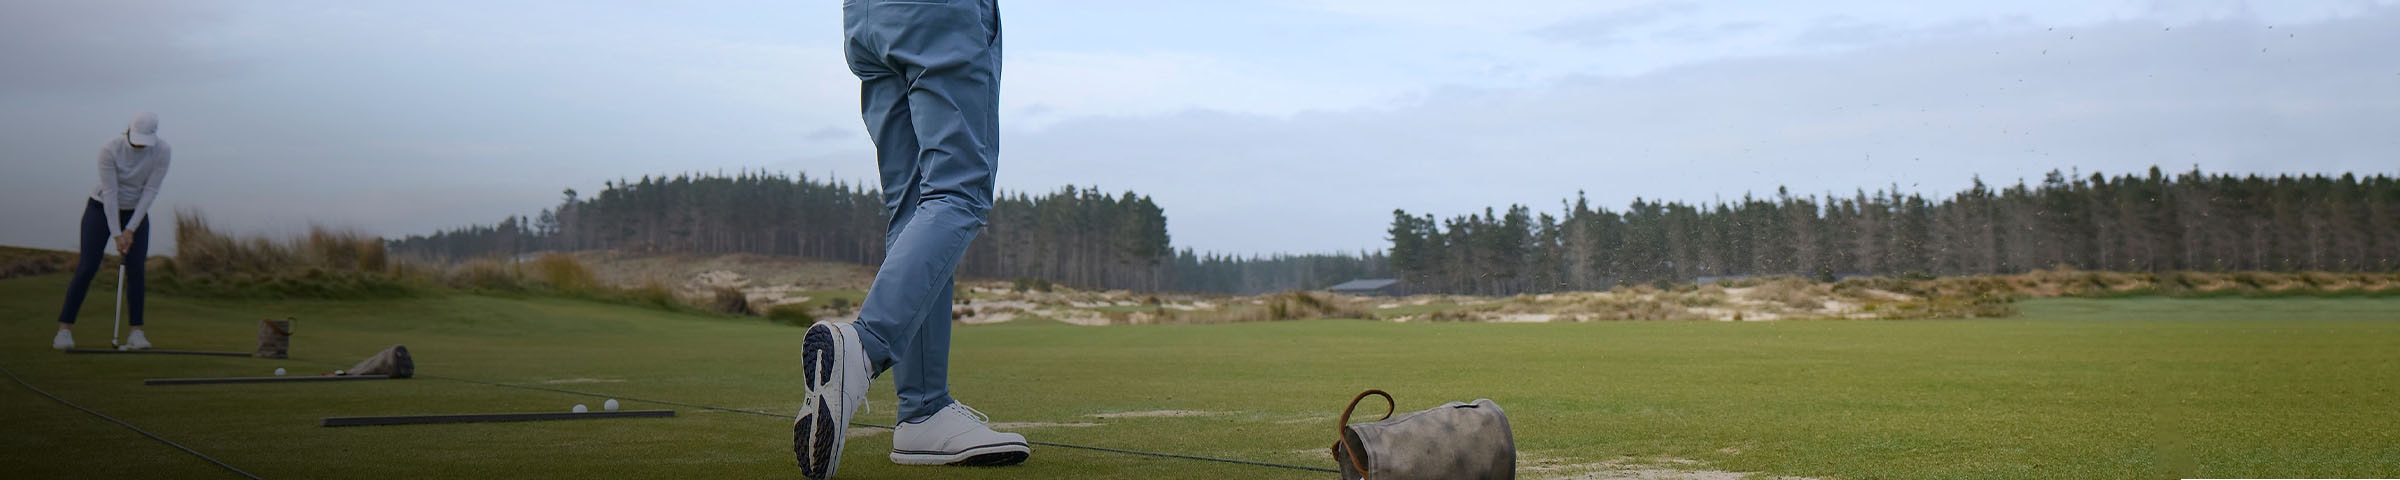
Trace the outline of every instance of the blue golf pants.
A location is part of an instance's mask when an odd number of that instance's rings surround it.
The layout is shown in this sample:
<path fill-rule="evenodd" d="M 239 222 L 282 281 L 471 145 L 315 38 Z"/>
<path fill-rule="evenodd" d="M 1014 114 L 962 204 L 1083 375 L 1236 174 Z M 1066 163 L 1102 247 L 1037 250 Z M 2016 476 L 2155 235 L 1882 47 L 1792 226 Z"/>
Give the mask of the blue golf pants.
<path fill-rule="evenodd" d="M 87 200 L 87 207 L 81 223 L 78 261 L 58 321 L 63 324 L 74 324 L 93 280 L 98 273 L 110 240 L 109 215 L 104 213 L 105 207 L 97 200 Z M 133 234 L 130 251 L 123 255 L 125 300 L 130 325 L 136 327 L 144 326 L 146 278 L 146 258 L 149 245 L 150 227 L 147 218 L 133 219 L 133 210 L 119 210 L 116 221 Z"/>
<path fill-rule="evenodd" d="M 928 416 L 953 403 L 947 385 L 955 268 L 986 218 L 993 196 L 999 144 L 997 108 L 1001 67 L 1001 31 L 996 0 L 946 0 L 914 1 L 846 0 L 843 7 L 846 54 L 851 69 L 861 81 L 862 115 L 876 149 L 887 219 L 886 256 L 861 307 L 857 325 L 864 348 L 876 372 L 893 371 L 898 398 L 898 418 L 904 421 Z"/>

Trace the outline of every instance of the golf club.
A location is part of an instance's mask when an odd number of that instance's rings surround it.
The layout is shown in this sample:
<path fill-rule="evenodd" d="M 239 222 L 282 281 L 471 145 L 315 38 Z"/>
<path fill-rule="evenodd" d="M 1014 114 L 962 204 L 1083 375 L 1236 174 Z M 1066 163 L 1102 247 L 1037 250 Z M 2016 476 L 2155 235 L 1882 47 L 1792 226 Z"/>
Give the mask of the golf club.
<path fill-rule="evenodd" d="M 327 427 L 467 423 L 608 419 L 613 418 L 658 418 L 675 417 L 675 412 L 671 410 L 634 410 L 630 411 L 562 413 L 553 412 L 440 415 L 413 415 L 370 417 L 322 417 L 319 426 Z"/>
<path fill-rule="evenodd" d="M 120 346 L 118 337 L 119 333 L 119 324 L 123 322 L 125 275 L 125 266 L 121 263 L 119 267 L 119 276 L 117 280 L 116 307 L 116 313 L 112 323 L 111 346 L 114 347 Z"/>
<path fill-rule="evenodd" d="M 143 385 L 147 386 L 217 384 L 250 383 L 295 383 L 340 382 L 376 380 L 394 380 L 391 375 L 347 375 L 264 377 L 221 377 L 145 379 Z"/>
<path fill-rule="evenodd" d="M 240 357 L 254 357 L 254 353 L 248 352 L 173 350 L 143 349 L 139 350 L 120 350 L 112 348 L 76 348 L 63 351 L 68 354 L 129 354 L 152 355 L 188 355 L 211 356 Z"/>

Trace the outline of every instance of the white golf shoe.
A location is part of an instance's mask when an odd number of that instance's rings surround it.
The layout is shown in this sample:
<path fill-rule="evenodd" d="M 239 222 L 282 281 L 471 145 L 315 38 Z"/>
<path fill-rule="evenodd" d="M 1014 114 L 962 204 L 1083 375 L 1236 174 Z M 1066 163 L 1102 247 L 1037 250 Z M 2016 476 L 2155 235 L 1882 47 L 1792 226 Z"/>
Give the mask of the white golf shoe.
<path fill-rule="evenodd" d="M 893 462 L 905 465 L 1001 466 L 1017 464 L 1029 459 L 1030 449 L 1025 438 L 1020 434 L 997 432 L 989 428 L 987 416 L 960 403 L 954 402 L 921 422 L 900 424 L 895 428 L 891 458 Z"/>
<path fill-rule="evenodd" d="M 793 443 L 798 464 L 804 476 L 814 479 L 831 478 L 836 472 L 846 437 L 845 431 L 855 414 L 866 406 L 866 393 L 872 379 L 867 358 L 853 325 L 820 321 L 810 327 L 805 338 L 802 352 L 806 392 L 802 408 L 795 418 Z"/>
<path fill-rule="evenodd" d="M 57 331 L 53 341 L 52 348 L 59 350 L 68 350 L 74 348 L 75 344 L 70 331 L 62 329 Z"/>
<path fill-rule="evenodd" d="M 151 348 L 151 344 L 146 338 L 143 332 L 138 330 L 132 332 L 125 343 L 128 348 L 138 350 Z"/>

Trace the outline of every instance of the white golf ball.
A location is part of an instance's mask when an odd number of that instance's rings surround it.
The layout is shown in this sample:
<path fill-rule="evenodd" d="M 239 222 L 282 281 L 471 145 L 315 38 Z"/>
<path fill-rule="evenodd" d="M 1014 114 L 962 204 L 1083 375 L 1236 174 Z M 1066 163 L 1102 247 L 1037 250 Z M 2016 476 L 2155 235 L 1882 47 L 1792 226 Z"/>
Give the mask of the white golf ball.
<path fill-rule="evenodd" d="M 286 375 L 286 369 L 282 368 L 277 368 L 273 372 L 275 376 L 282 376 Z"/>
<path fill-rule="evenodd" d="M 576 404 L 572 407 L 571 411 L 575 413 L 584 413 L 588 411 L 587 407 L 583 404 Z"/>
<path fill-rule="evenodd" d="M 333 372 L 333 375 L 338 376 L 346 375 L 344 370 L 338 370 L 338 369 Z"/>
<path fill-rule="evenodd" d="M 603 404 L 603 409 L 607 411 L 615 411 L 619 410 L 619 402 L 614 399 L 608 399 Z"/>

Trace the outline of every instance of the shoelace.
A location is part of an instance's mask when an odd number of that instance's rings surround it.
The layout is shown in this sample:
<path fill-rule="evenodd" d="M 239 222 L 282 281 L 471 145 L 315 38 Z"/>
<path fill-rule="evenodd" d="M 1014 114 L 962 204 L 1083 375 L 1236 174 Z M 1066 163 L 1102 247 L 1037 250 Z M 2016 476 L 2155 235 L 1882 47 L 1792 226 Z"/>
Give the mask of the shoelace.
<path fill-rule="evenodd" d="M 975 419 L 980 423 L 989 425 L 989 416 L 973 408 L 954 401 L 951 406 L 957 408 L 964 413 Z"/>

